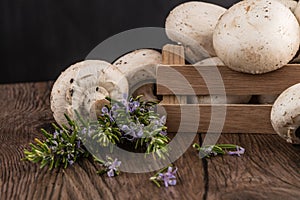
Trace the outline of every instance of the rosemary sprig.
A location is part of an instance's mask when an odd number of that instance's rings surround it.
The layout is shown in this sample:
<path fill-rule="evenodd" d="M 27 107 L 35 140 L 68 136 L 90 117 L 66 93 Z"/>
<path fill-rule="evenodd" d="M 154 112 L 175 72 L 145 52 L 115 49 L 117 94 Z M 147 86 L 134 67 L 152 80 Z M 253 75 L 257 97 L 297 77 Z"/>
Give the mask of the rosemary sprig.
<path fill-rule="evenodd" d="M 111 177 L 118 176 L 120 173 L 119 168 L 121 164 L 121 160 L 120 162 L 117 158 L 115 159 L 110 158 L 112 157 L 106 156 L 106 161 L 100 159 L 94 156 L 94 161 L 99 164 L 100 164 L 103 169 L 98 171 L 97 170 L 97 174 L 101 175 L 106 173 L 109 176 L 107 177 Z"/>
<path fill-rule="evenodd" d="M 128 100 L 117 101 L 107 98 L 111 103 L 104 106 L 101 110 L 101 114 L 96 121 L 91 122 L 84 119 L 75 111 L 76 117 L 76 121 L 65 115 L 68 122 L 69 126 L 61 125 L 63 126 L 52 125 L 56 129 L 52 135 L 42 128 L 42 132 L 46 139 L 42 140 L 36 138 L 34 143 L 30 144 L 31 149 L 24 149 L 25 156 L 22 160 L 30 161 L 36 163 L 40 163 L 40 167 L 42 168 L 48 165 L 50 170 L 57 167 L 62 166 L 65 168 L 74 163 L 80 158 L 89 156 L 90 154 L 83 145 L 83 143 L 89 147 L 94 147 L 94 143 L 98 144 L 103 147 L 110 147 L 113 151 L 113 146 L 128 142 L 132 143 L 135 149 L 141 148 L 145 148 L 145 155 L 152 153 L 152 154 L 164 159 L 168 152 L 167 145 L 170 139 L 166 135 L 165 117 L 161 117 L 154 112 L 155 102 L 147 102 L 141 101 L 140 96 Z M 103 165 L 107 167 L 106 171 L 110 177 L 118 173 L 119 161 L 115 160 L 113 161 L 108 159 Z M 95 159 L 96 162 L 100 163 L 100 159 Z"/>
<path fill-rule="evenodd" d="M 241 156 L 239 155 L 244 154 L 245 150 L 244 148 L 237 145 L 231 144 L 225 144 L 207 145 L 203 147 L 202 148 L 199 144 L 195 143 L 194 145 L 193 143 L 193 147 L 199 151 L 199 156 L 202 157 L 206 157 L 208 158 L 212 156 L 223 155 L 227 154 L 230 155 L 236 155 Z"/>
<path fill-rule="evenodd" d="M 151 181 L 158 187 L 161 187 L 160 182 L 164 182 L 165 187 L 168 187 L 169 185 L 173 186 L 176 185 L 177 182 L 176 179 L 177 168 L 172 165 L 168 165 L 170 166 L 165 167 L 160 170 L 155 174 L 151 177 L 148 179 Z"/>
<path fill-rule="evenodd" d="M 53 126 L 55 129 L 54 133 L 52 134 L 43 129 L 41 130 L 46 139 L 42 140 L 35 138 L 34 143 L 30 143 L 30 149 L 25 149 L 24 152 L 25 156 L 23 160 L 32 162 L 36 163 L 40 163 L 40 168 L 44 168 L 47 164 L 50 170 L 57 167 L 62 166 L 65 168 L 69 165 L 71 165 L 79 159 L 83 157 L 87 157 L 89 154 L 85 149 L 78 135 L 78 127 L 75 122 L 70 119 L 67 115 L 65 115 L 71 128 L 69 129 L 66 127 L 59 127 L 53 123 Z"/>
<path fill-rule="evenodd" d="M 102 113 L 98 120 L 98 124 L 100 125 L 98 133 L 93 135 L 93 139 L 96 139 L 101 145 L 106 144 L 121 144 L 128 141 L 134 144 L 135 149 L 142 148 L 146 148 L 145 154 L 149 154 L 152 153 L 154 157 L 156 155 L 160 158 L 164 158 L 168 151 L 167 145 L 170 140 L 166 134 L 167 127 L 165 125 L 165 117 L 161 117 L 153 110 L 157 102 L 143 101 L 141 100 L 141 96 L 136 97 L 128 99 L 130 100 L 117 101 L 107 98 L 110 104 L 103 107 L 101 111 Z"/>

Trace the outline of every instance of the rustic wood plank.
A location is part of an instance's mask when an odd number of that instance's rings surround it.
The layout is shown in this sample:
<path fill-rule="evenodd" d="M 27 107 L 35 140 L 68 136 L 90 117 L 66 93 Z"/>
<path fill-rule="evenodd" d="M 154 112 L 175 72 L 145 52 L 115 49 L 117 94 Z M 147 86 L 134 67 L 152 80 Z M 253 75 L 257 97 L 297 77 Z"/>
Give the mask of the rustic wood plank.
<path fill-rule="evenodd" d="M 110 185 L 114 193 L 114 197 L 121 200 L 126 199 L 202 199 L 205 192 L 204 184 L 203 183 L 204 175 L 202 163 L 194 149 L 190 147 L 178 160 L 174 162 L 175 166 L 178 167 L 177 182 L 178 180 L 176 187 L 170 187 L 167 189 L 157 187 L 148 180 L 154 173 L 154 172 L 147 173 L 143 174 L 124 173 L 120 176 L 113 180 L 114 179 L 105 178 L 110 180 Z M 178 143 L 179 147 L 183 144 Z M 121 190 L 117 188 L 123 188 Z M 198 140 L 198 138 L 194 141 Z M 117 182 L 117 186 L 115 182 Z"/>
<path fill-rule="evenodd" d="M 233 143 L 245 147 L 246 151 L 245 154 L 240 157 L 228 155 L 206 159 L 204 163 L 207 167 L 208 178 L 207 180 L 208 184 L 207 191 L 207 199 L 292 199 L 299 200 L 300 194 L 300 146 L 294 146 L 287 143 L 277 135 L 269 135 L 247 134 L 240 135 L 236 134 L 222 134 L 222 135 L 218 143 Z"/>
<path fill-rule="evenodd" d="M 224 105 L 221 104 L 213 105 L 214 113 L 220 113 L 220 117 L 217 117 L 212 120 L 211 117 L 212 109 L 212 105 L 206 104 L 200 104 L 176 105 L 168 104 L 166 105 L 161 105 L 165 110 L 167 114 L 167 121 L 168 131 L 173 132 L 177 132 L 179 126 L 187 132 L 195 131 L 193 124 L 192 124 L 195 117 L 193 114 L 186 116 L 182 125 L 181 122 L 182 118 L 181 113 L 185 112 L 186 109 L 193 110 L 199 109 L 200 117 L 198 132 L 204 133 L 208 131 L 209 126 L 211 126 L 210 132 L 214 132 L 214 127 L 220 127 L 216 125 L 218 125 L 221 121 L 222 112 L 226 109 L 226 117 L 222 133 L 248 133 L 275 134 L 274 130 L 271 124 L 270 119 L 271 105 L 267 105 L 233 104 Z"/>
<path fill-rule="evenodd" d="M 207 77 L 208 87 L 215 92 L 211 94 L 223 94 L 223 86 L 220 82 L 219 72 L 221 75 L 227 95 L 250 95 L 273 94 L 279 94 L 284 90 L 290 86 L 300 82 L 300 64 L 289 64 L 275 71 L 259 75 L 253 75 L 234 71 L 225 66 L 218 66 L 217 70 L 211 67 L 194 67 L 190 65 L 159 66 L 157 70 L 157 93 L 160 95 L 168 95 L 172 94 L 181 95 L 208 95 L 210 94 L 207 87 L 204 78 Z M 188 83 L 183 82 L 181 77 L 183 74 Z M 173 91 L 170 90 L 171 87 Z"/>
<path fill-rule="evenodd" d="M 194 149 L 190 148 L 174 163 L 178 168 L 178 183 L 177 187 L 158 188 L 147 180 L 153 173 L 138 174 L 122 173 L 118 178 L 110 178 L 106 176 L 98 176 L 94 173 L 99 167 L 87 159 L 74 165 L 67 169 L 56 169 L 52 171 L 45 169 L 39 169 L 37 165 L 19 160 L 23 157 L 23 150 L 36 137 L 41 137 L 40 128 L 50 129 L 49 125 L 53 120 L 49 105 L 50 90 L 52 83 L 29 83 L 25 84 L 0 85 L 0 106 L 1 110 L 0 117 L 0 199 L 142 199 L 265 199 L 298 199 L 300 189 L 300 148 L 286 143 L 276 135 L 236 134 L 223 134 L 219 143 L 232 143 L 240 145 L 246 148 L 246 153 L 242 158 L 226 156 L 200 160 Z M 183 144 L 179 141 L 178 148 L 182 148 Z"/>
<path fill-rule="evenodd" d="M 184 47 L 183 46 L 168 44 L 164 46 L 162 50 L 162 64 L 167 64 L 184 65 L 185 63 Z M 175 96 L 171 94 L 172 95 L 164 95 L 161 104 L 166 104 L 170 103 L 175 104 L 186 104 L 187 102 L 187 97 L 185 96 L 179 95 Z"/>
<path fill-rule="evenodd" d="M 90 160 L 84 160 L 66 169 L 56 169 L 50 172 L 45 168 L 40 170 L 38 165 L 28 162 L 20 161 L 23 156 L 23 150 L 35 137 L 42 138 L 39 128 L 44 128 L 50 130 L 50 123 L 54 122 L 50 109 L 49 96 L 52 83 L 27 83 L 23 84 L 0 85 L 0 107 L 1 111 L 0 116 L 0 190 L 0 199 L 90 199 L 174 199 L 202 199 L 205 192 L 205 188 L 202 182 L 204 175 L 202 163 L 198 157 L 196 152 L 191 148 L 179 159 L 174 164 L 179 168 L 178 177 L 178 184 L 176 187 L 162 188 L 158 188 L 148 180 L 153 173 L 138 174 L 122 173 L 118 178 L 110 178 L 106 176 L 98 176 L 95 172 L 100 167 L 96 165 Z M 180 140 L 177 148 L 181 148 Z"/>

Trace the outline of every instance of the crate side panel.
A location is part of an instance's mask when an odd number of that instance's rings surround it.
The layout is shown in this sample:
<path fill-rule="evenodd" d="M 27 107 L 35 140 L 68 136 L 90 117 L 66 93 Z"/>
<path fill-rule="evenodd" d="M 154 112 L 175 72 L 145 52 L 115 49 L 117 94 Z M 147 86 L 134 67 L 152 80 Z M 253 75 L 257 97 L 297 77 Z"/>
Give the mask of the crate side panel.
<path fill-rule="evenodd" d="M 223 133 L 248 133 L 271 134 L 276 134 L 272 127 L 270 120 L 271 105 L 239 105 L 235 104 L 225 105 L 217 105 L 213 106 L 214 108 L 210 105 L 199 105 L 194 104 L 186 105 L 174 105 L 168 104 L 166 105 L 159 105 L 164 108 L 167 115 L 167 124 L 169 132 L 177 132 L 180 125 L 182 130 L 186 130 L 182 132 L 190 132 L 195 130 L 193 127 L 196 125 L 191 122 L 195 121 L 195 115 L 182 116 L 182 110 L 192 110 L 199 109 L 200 119 L 198 125 L 198 132 L 203 133 L 207 132 L 210 125 L 210 132 L 217 132 L 219 125 L 222 125 L 223 116 L 224 106 L 226 109 L 226 116 L 224 126 L 222 130 Z M 215 117 L 212 119 L 212 109 Z M 183 119 L 184 119 L 183 123 L 181 123 Z"/>
<path fill-rule="evenodd" d="M 300 82 L 300 64 L 289 64 L 275 71 L 264 74 L 255 75 L 237 72 L 232 70 L 225 66 L 211 67 L 195 67 L 191 65 L 169 66 L 158 66 L 157 73 L 157 93 L 161 95 L 170 95 L 174 94 L 179 95 L 194 95 L 223 94 L 225 91 L 227 95 L 249 95 L 272 94 L 279 94 L 287 88 Z"/>

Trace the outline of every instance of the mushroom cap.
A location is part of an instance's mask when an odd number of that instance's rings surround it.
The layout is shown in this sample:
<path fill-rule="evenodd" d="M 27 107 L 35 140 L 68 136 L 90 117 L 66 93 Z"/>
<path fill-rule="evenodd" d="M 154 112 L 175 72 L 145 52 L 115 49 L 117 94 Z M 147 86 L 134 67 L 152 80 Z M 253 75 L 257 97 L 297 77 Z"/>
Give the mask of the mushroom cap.
<path fill-rule="evenodd" d="M 300 130 L 300 83 L 297 84 L 290 87 L 280 94 L 274 103 L 272 107 L 271 114 L 271 122 L 273 127 L 277 134 L 278 134 L 289 142 L 292 143 L 296 143 L 300 144 L 300 135 L 298 135 Z"/>
<path fill-rule="evenodd" d="M 281 3 L 291 10 L 293 13 L 297 5 L 297 1 L 291 0 L 275 0 Z"/>
<path fill-rule="evenodd" d="M 158 64 L 162 63 L 162 55 L 158 51 L 150 49 L 139 49 L 124 55 L 118 59 L 113 63 L 120 71 L 124 73 L 128 81 L 129 85 L 130 94 L 135 93 L 141 95 L 147 96 L 152 99 L 155 95 L 153 93 L 154 84 L 156 81 L 156 69 Z M 139 93 L 139 87 L 141 93 Z"/>
<path fill-rule="evenodd" d="M 199 95 L 197 96 L 190 96 L 189 98 L 189 102 L 193 104 L 238 104 L 247 103 L 250 101 L 251 97 L 251 95 L 227 95 L 226 97 L 222 95 Z M 198 62 L 193 66 L 213 66 L 224 65 L 224 63 L 217 57 L 211 57 L 213 58 L 208 58 Z"/>
<path fill-rule="evenodd" d="M 208 56 L 203 53 L 202 48 L 198 53 L 199 46 L 205 49 L 209 55 L 214 56 L 216 55 L 213 46 L 212 42 L 213 42 L 212 38 L 213 32 L 219 18 L 227 10 L 224 8 L 213 4 L 202 2 L 191 1 L 181 4 L 173 9 L 169 14 L 167 18 L 165 23 L 166 33 L 169 38 L 173 41 L 180 43 L 186 48 L 186 52 L 194 53 L 199 57 L 198 61 Z M 189 55 L 186 56 L 189 58 Z"/>
<path fill-rule="evenodd" d="M 66 69 L 58 78 L 55 82 L 52 89 L 50 98 L 51 108 L 54 118 L 58 124 L 62 125 L 63 124 L 67 125 L 67 121 L 63 114 L 67 114 L 71 118 L 75 120 L 75 109 L 81 115 L 88 118 L 95 117 L 95 108 L 99 106 L 95 104 L 103 104 L 106 96 L 108 96 L 114 99 L 121 99 L 124 93 L 128 94 L 128 83 L 123 73 L 119 71 L 116 67 L 104 61 L 94 60 L 87 60 L 75 64 Z"/>
<path fill-rule="evenodd" d="M 299 47 L 299 25 L 293 13 L 286 7 L 282 4 L 276 1 L 266 0 L 249 0 L 245 1 L 242 1 L 234 5 L 223 14 L 218 23 L 214 32 L 213 39 L 213 44 L 217 55 L 227 66 L 234 70 L 247 73 L 258 74 L 269 72 L 280 68 L 289 62 L 295 55 Z"/>
<path fill-rule="evenodd" d="M 293 0 L 270 0 L 272 1 L 276 1 L 281 3 L 288 8 L 289 8 L 293 13 L 297 5 L 297 1 Z"/>

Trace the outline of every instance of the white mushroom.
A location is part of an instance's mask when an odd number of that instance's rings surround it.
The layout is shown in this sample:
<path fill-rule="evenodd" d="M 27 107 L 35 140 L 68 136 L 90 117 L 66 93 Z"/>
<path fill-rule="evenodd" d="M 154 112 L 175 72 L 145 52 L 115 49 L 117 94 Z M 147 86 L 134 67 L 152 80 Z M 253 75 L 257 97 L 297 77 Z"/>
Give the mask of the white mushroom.
<path fill-rule="evenodd" d="M 216 55 L 213 46 L 212 42 L 212 38 L 213 32 L 219 18 L 226 10 L 225 8 L 209 3 L 192 1 L 181 4 L 173 9 L 169 14 L 167 18 L 165 23 L 166 33 L 169 38 L 174 41 L 182 44 L 185 48 L 186 58 L 193 62 L 197 62 L 207 57 Z"/>
<path fill-rule="evenodd" d="M 113 65 L 117 66 L 119 70 L 124 73 L 128 81 L 130 91 L 128 92 L 134 96 L 139 95 L 143 95 L 143 100 L 157 100 L 154 90 L 155 85 L 156 81 L 156 66 L 162 62 L 162 54 L 157 51 L 150 49 L 140 49 L 129 53 L 121 57 L 114 62 Z"/>
<path fill-rule="evenodd" d="M 295 85 L 294 85 L 287 89 L 281 94 L 279 96 L 273 105 L 271 112 L 271 122 L 273 127 L 277 134 L 278 134 L 285 139 L 290 143 L 300 144 L 300 83 Z"/>
<path fill-rule="evenodd" d="M 87 60 L 75 64 L 66 69 L 58 78 L 54 84 L 51 93 L 51 108 L 54 118 L 58 124 L 62 125 L 63 124 L 67 125 L 67 121 L 63 115 L 66 114 L 73 119 L 76 117 L 75 110 L 80 113 L 84 117 L 88 118 L 95 117 L 96 112 L 95 109 L 108 102 L 104 98 L 108 96 L 114 99 L 121 99 L 124 93 L 128 94 L 128 83 L 123 73 L 119 71 L 116 67 L 104 61 L 91 60 Z"/>
<path fill-rule="evenodd" d="M 225 97 L 221 95 L 201 95 L 197 96 L 189 96 L 189 103 L 194 104 L 237 104 L 248 103 L 250 100 L 251 99 L 251 95 L 228 95 Z M 201 61 L 193 65 L 196 66 L 200 66 L 198 67 L 205 66 L 215 66 L 224 65 L 224 63 L 217 57 L 211 57 L 213 58 L 208 58 Z"/>
<path fill-rule="evenodd" d="M 299 25 L 294 15 L 289 9 L 279 2 L 270 0 L 248 0 L 246 1 L 242 1 L 234 5 L 226 11 L 219 21 L 214 32 L 213 39 L 214 48 L 219 58 L 229 67 L 234 70 L 247 73 L 258 74 L 269 72 L 280 68 L 289 62 L 295 55 L 299 47 Z"/>
<path fill-rule="evenodd" d="M 291 0 L 275 0 L 281 3 L 291 10 L 293 13 L 297 5 L 297 1 Z"/>
<path fill-rule="evenodd" d="M 294 10 L 294 14 L 296 17 L 299 23 L 300 23 L 300 2 L 298 2 L 295 9 Z"/>
<path fill-rule="evenodd" d="M 281 3 L 288 8 L 293 12 L 295 9 L 297 5 L 297 1 L 293 0 L 274 0 L 272 1 L 277 1 Z"/>
<path fill-rule="evenodd" d="M 260 104 L 273 104 L 278 97 L 280 95 L 273 94 L 275 95 L 258 95 L 257 98 L 257 102 Z"/>

